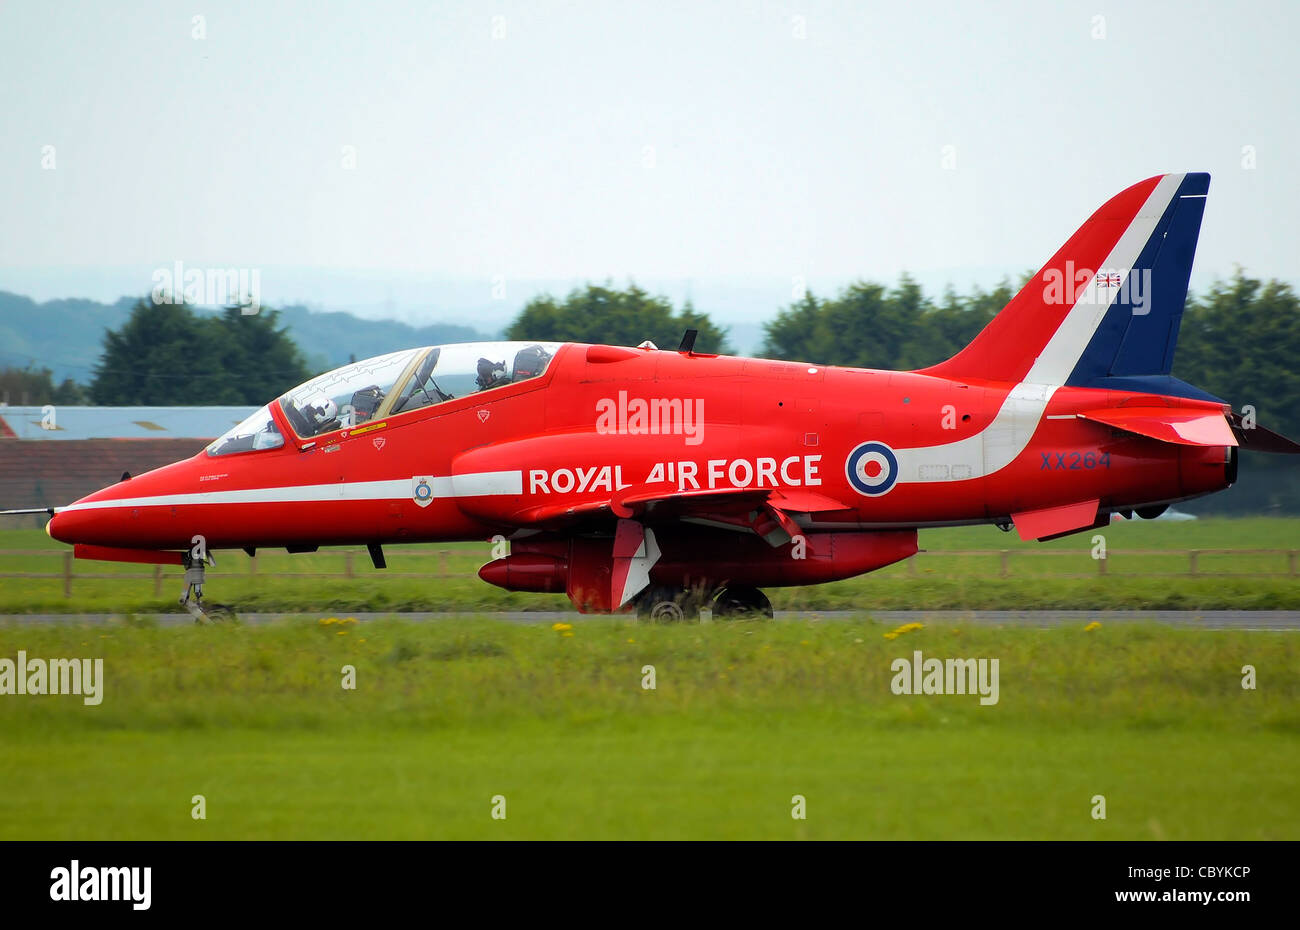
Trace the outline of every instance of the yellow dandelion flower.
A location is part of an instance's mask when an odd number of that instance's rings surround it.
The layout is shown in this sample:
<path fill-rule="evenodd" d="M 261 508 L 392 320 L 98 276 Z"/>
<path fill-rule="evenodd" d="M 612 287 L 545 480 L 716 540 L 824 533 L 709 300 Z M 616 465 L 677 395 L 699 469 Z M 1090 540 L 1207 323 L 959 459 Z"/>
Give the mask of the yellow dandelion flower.
<path fill-rule="evenodd" d="M 1085 626 L 1084 630 L 1090 632 L 1101 628 L 1102 624 L 1097 621 L 1092 621 L 1086 626 Z"/>
<path fill-rule="evenodd" d="M 572 625 L 564 622 L 556 622 L 551 627 L 553 631 L 561 632 L 573 630 Z"/>

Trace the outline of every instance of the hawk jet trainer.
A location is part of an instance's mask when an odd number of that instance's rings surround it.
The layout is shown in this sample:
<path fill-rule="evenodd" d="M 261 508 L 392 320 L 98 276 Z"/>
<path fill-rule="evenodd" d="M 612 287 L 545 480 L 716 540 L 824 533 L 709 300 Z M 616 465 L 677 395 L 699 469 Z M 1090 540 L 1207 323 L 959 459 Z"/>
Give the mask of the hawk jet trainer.
<path fill-rule="evenodd" d="M 122 481 L 54 511 L 46 530 L 84 558 L 184 565 L 187 607 L 201 620 L 204 562 L 189 555 L 195 537 L 211 550 L 285 548 L 292 552 L 365 544 L 381 569 L 385 544 L 507 538 L 510 553 L 481 567 L 482 580 L 509 590 L 564 593 L 581 612 L 636 610 L 646 618 L 687 620 L 707 605 L 716 617 L 772 613 L 762 588 L 827 582 L 867 573 L 915 554 L 918 528 L 989 523 L 1039 541 L 1106 525 L 1113 513 L 1153 518 L 1169 505 L 1233 485 L 1240 448 L 1295 453 L 1300 445 L 1241 418 L 1229 404 L 1170 375 L 1209 179 L 1204 172 L 1151 177 L 1119 193 L 1095 212 L 970 344 L 948 360 L 919 371 L 885 371 L 697 353 L 691 331 L 676 350 L 568 343 L 494 342 L 405 349 L 330 371 L 283 394 L 190 458 Z"/>

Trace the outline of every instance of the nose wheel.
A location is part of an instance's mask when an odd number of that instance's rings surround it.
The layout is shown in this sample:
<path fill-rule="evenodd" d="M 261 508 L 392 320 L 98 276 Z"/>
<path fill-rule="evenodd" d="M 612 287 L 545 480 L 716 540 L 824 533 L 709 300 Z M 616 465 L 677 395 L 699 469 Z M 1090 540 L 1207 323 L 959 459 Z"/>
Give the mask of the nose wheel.
<path fill-rule="evenodd" d="M 184 581 L 185 587 L 179 602 L 194 618 L 198 625 L 237 619 L 233 610 L 225 605 L 203 602 L 206 562 L 200 559 L 195 559 L 187 552 L 183 562 L 185 569 Z M 215 558 L 209 554 L 208 560 L 215 566 Z"/>

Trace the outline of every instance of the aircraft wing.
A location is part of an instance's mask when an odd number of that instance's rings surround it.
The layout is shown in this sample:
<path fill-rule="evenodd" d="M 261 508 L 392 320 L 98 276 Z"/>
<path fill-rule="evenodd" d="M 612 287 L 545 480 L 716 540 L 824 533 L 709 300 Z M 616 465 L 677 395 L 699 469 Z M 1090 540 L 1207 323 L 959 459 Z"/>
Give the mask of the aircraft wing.
<path fill-rule="evenodd" d="M 552 505 L 533 508 L 522 515 L 529 523 L 551 529 L 578 529 L 583 522 L 616 520 L 610 582 L 609 602 L 621 608 L 649 584 L 650 572 L 661 554 L 653 527 L 680 521 L 695 521 L 734 527 L 738 531 L 753 531 L 774 548 L 790 542 L 803 532 L 791 514 L 834 512 L 850 509 L 839 501 L 813 492 L 744 488 L 679 490 L 669 484 L 622 489 L 610 500 L 568 505 Z"/>
<path fill-rule="evenodd" d="M 752 528 L 774 545 L 781 545 L 798 532 L 798 526 L 791 514 L 849 511 L 848 505 L 821 494 L 798 489 L 740 488 L 678 490 L 675 485 L 665 483 L 623 489 L 608 499 L 569 504 L 551 504 L 530 508 L 514 515 L 514 522 L 549 529 L 572 528 L 583 523 L 609 519 L 636 520 L 648 525 L 687 521 L 703 521 L 735 525 L 739 529 Z M 779 525 L 781 532 L 772 534 Z"/>

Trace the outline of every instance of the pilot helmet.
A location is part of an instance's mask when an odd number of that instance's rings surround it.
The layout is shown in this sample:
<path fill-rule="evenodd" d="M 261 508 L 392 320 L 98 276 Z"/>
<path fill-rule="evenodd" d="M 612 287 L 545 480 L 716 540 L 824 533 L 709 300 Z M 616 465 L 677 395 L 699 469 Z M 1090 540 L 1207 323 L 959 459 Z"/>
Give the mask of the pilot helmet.
<path fill-rule="evenodd" d="M 331 399 L 324 395 L 318 395 L 308 400 L 304 406 L 304 411 L 318 424 L 326 423 L 336 418 L 338 414 L 337 404 Z"/>

